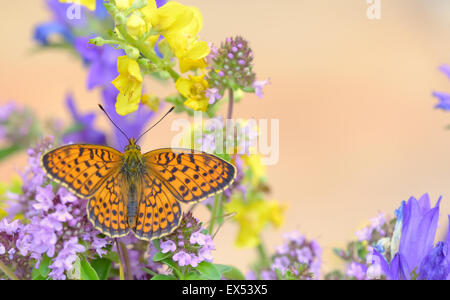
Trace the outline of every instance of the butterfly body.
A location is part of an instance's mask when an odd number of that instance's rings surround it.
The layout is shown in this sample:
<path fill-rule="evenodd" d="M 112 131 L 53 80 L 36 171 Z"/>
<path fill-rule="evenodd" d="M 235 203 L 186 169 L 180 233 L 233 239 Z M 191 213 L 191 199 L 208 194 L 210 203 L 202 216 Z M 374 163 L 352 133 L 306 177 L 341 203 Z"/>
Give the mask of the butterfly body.
<path fill-rule="evenodd" d="M 87 199 L 87 215 L 94 227 L 109 237 L 119 237 L 127 235 L 130 231 L 140 239 L 149 240 L 169 234 L 178 227 L 181 220 L 181 209 L 180 202 L 187 203 L 198 202 L 226 189 L 233 181 L 237 172 L 233 165 L 211 154 L 187 149 L 159 149 L 142 154 L 139 146 L 134 139 L 129 139 L 129 144 L 123 153 L 109 147 L 94 145 L 83 145 L 79 144 L 63 146 L 49 151 L 42 156 L 42 166 L 50 178 L 66 187 L 78 197 Z"/>

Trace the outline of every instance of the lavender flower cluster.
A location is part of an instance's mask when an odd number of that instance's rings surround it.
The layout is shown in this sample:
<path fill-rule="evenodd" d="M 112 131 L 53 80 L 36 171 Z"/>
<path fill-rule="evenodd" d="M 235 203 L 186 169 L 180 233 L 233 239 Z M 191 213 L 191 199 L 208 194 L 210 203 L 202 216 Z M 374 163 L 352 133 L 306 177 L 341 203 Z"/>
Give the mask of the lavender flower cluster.
<path fill-rule="evenodd" d="M 259 276 L 253 271 L 247 274 L 247 279 L 261 279 L 266 280 L 289 279 L 305 280 L 318 279 L 320 276 L 322 250 L 319 244 L 313 240 L 308 240 L 302 235 L 296 231 L 284 234 L 284 244 L 276 248 L 276 253 L 272 258 L 272 264 L 270 269 L 264 269 L 259 272 Z"/>
<path fill-rule="evenodd" d="M 215 245 L 211 237 L 201 225 L 197 219 L 189 212 L 184 215 L 180 225 L 173 233 L 161 239 L 160 247 L 162 253 L 172 253 L 173 255 L 172 259 L 181 267 L 188 266 L 197 267 L 202 261 L 212 262 L 213 258 L 211 250 L 215 250 Z"/>
<path fill-rule="evenodd" d="M 34 262 L 34 267 L 38 268 L 42 260 L 47 256 L 51 261 L 49 265 L 50 272 L 49 277 L 55 279 L 65 279 L 67 271 L 72 269 L 78 253 L 86 253 L 91 256 L 101 256 L 106 253 L 106 247 L 111 244 L 111 240 L 102 236 L 88 221 L 86 215 L 86 201 L 78 198 L 62 187 L 55 187 L 47 181 L 44 173 L 40 166 L 40 157 L 43 151 L 51 147 L 53 143 L 52 139 L 47 139 L 36 147 L 28 150 L 28 157 L 29 166 L 22 175 L 23 185 L 21 194 L 9 194 L 8 198 L 13 200 L 7 203 L 10 219 L 24 217 L 30 222 L 22 225 L 16 220 L 10 223 L 5 219 L 0 231 L 10 237 L 11 242 L 6 245 L 3 255 L 10 255 L 11 260 L 26 260 L 30 263 Z M 13 255 L 20 252 L 20 258 Z M 21 276 L 25 274 L 15 274 Z"/>
<path fill-rule="evenodd" d="M 33 141 L 36 139 L 37 133 L 35 126 L 36 126 L 36 121 L 34 116 L 31 111 L 22 107 L 11 101 L 0 106 L 0 142 L 13 146 L 26 147 Z"/>

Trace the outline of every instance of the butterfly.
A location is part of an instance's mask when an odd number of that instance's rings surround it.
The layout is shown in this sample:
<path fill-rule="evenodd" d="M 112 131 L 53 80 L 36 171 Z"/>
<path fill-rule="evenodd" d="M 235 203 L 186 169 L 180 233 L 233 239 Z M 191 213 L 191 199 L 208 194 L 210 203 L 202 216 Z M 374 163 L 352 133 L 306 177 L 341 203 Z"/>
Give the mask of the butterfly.
<path fill-rule="evenodd" d="M 158 149 L 142 154 L 141 149 L 134 138 L 128 138 L 128 145 L 123 153 L 110 147 L 97 145 L 78 144 L 66 145 L 49 151 L 42 156 L 41 165 L 51 179 L 61 184 L 78 197 L 87 199 L 87 216 L 94 227 L 107 236 L 114 238 L 128 235 L 130 231 L 139 239 L 148 241 L 170 234 L 179 226 L 182 214 L 180 203 L 196 203 L 223 191 L 232 184 L 236 176 L 236 167 L 215 155 L 189 149 Z"/>

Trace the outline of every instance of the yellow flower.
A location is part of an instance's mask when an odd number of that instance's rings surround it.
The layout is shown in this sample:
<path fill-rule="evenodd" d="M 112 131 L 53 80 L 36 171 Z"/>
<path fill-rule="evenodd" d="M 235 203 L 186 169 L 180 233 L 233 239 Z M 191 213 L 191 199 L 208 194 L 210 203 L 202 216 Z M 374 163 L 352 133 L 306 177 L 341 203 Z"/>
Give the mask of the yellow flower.
<path fill-rule="evenodd" d="M 117 113 L 123 116 L 128 114 L 137 110 L 141 99 L 142 89 L 142 83 L 143 79 L 138 63 L 134 60 L 125 55 L 118 58 L 118 67 L 119 75 L 116 79 L 112 81 L 113 84 L 120 92 L 117 98 L 116 107 Z"/>
<path fill-rule="evenodd" d="M 205 80 L 203 75 L 195 76 L 189 75 L 189 79 L 181 77 L 176 81 L 176 87 L 180 94 L 184 96 L 187 100 L 183 103 L 194 110 L 201 111 L 206 111 L 208 107 L 209 103 L 208 98 L 204 95 L 209 86 L 208 82 Z"/>
<path fill-rule="evenodd" d="M 235 243 L 236 247 L 256 247 L 260 242 L 260 236 L 262 231 L 266 225 L 271 224 L 278 228 L 283 222 L 283 216 L 284 206 L 276 201 L 267 201 L 260 199 L 244 202 L 240 199 L 234 199 L 225 206 L 226 211 L 230 213 L 234 212 L 236 214 L 234 218 L 239 225 L 239 231 Z"/>
<path fill-rule="evenodd" d="M 195 25 L 196 20 L 195 19 L 195 8 L 191 7 L 185 6 L 177 2 L 170 1 L 161 7 L 157 9 L 153 16 L 151 16 L 151 21 L 154 29 L 165 35 L 175 34 L 186 28 L 190 27 Z"/>
<path fill-rule="evenodd" d="M 130 8 L 134 1 L 135 0 L 117 0 L 115 1 L 116 7 L 120 10 L 125 10 L 129 8 Z M 150 0 L 149 2 L 151 2 Z"/>
<path fill-rule="evenodd" d="M 175 55 L 179 60 L 180 71 L 184 73 L 190 70 L 199 68 L 202 69 L 206 67 L 205 57 L 210 53 L 210 48 L 207 42 L 203 41 L 198 41 L 198 35 L 203 25 L 203 19 L 202 15 L 198 9 L 194 7 L 185 6 L 176 2 L 170 2 L 159 8 L 151 19 L 153 28 L 163 35 L 168 42 Z"/>
<path fill-rule="evenodd" d="M 96 8 L 96 0 L 79 0 L 75 1 L 71 0 L 59 0 L 59 2 L 64 3 L 71 3 L 76 2 L 74 3 L 82 5 L 88 8 L 89 10 L 94 11 Z"/>
<path fill-rule="evenodd" d="M 148 0 L 146 6 L 134 11 L 128 18 L 126 24 L 127 30 L 129 34 L 135 38 L 137 38 L 145 34 L 150 31 L 151 27 L 151 19 L 154 15 L 157 9 L 156 0 Z M 123 11 L 130 8 L 134 1 L 132 0 L 117 0 L 116 3 L 116 7 L 121 11 Z M 155 42 L 158 40 L 159 35 L 154 35 L 149 37 L 148 41 L 153 48 Z M 116 28 L 116 33 L 121 36 L 118 30 Z"/>

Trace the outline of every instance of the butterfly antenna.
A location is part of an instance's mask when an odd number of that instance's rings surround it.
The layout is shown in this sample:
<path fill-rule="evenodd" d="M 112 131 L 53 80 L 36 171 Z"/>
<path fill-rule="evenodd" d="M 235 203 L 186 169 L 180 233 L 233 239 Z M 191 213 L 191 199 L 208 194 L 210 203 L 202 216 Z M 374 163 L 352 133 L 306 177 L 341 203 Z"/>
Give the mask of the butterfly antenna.
<path fill-rule="evenodd" d="M 98 104 L 99 107 L 105 114 L 115 127 L 127 138 L 128 141 L 129 139 L 125 132 L 116 124 L 115 123 L 108 114 L 101 104 Z"/>
<path fill-rule="evenodd" d="M 165 115 L 161 117 L 158 122 L 157 122 L 153 125 L 147 130 L 143 133 L 136 139 L 136 144 L 139 141 L 142 136 L 143 136 L 153 128 L 157 125 L 170 113 L 176 108 L 174 107 L 172 107 L 168 112 L 164 114 Z"/>

